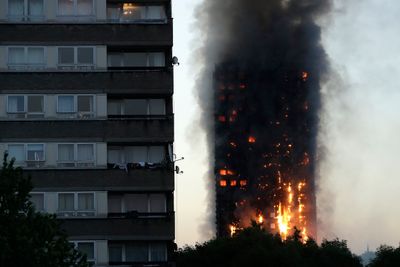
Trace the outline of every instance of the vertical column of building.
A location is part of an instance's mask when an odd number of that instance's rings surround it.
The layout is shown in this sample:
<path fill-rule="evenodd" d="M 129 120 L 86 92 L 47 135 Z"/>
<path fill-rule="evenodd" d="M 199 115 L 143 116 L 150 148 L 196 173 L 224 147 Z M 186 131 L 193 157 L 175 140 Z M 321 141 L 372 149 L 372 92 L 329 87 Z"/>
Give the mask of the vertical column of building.
<path fill-rule="evenodd" d="M 174 139 L 172 102 L 173 86 L 173 72 L 171 64 L 172 34 L 171 0 L 146 1 L 92 0 L 0 0 L 0 153 L 7 151 L 32 179 L 34 184 L 32 200 L 38 210 L 57 214 L 73 243 L 88 256 L 88 260 L 96 266 L 127 266 L 136 265 L 168 266 L 174 245 L 174 212 L 173 201 L 174 181 L 172 144 Z"/>

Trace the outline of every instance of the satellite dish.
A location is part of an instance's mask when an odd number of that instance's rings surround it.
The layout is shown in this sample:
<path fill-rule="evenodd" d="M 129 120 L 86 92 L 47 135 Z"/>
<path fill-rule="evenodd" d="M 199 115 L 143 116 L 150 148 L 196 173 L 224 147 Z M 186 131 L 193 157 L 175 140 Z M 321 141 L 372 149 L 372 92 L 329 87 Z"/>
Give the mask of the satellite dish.
<path fill-rule="evenodd" d="M 181 172 L 179 166 L 176 166 L 175 169 L 176 174 L 182 174 L 183 172 L 182 170 Z"/>
<path fill-rule="evenodd" d="M 172 59 L 172 65 L 180 65 L 179 60 L 175 55 Z"/>

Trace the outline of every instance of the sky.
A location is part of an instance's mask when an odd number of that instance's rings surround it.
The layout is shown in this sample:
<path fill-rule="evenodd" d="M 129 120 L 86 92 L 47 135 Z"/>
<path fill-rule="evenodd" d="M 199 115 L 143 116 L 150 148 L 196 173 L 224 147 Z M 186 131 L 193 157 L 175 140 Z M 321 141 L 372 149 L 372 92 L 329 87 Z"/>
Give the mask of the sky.
<path fill-rule="evenodd" d="M 347 240 L 350 247 L 356 253 L 361 253 L 368 246 L 373 250 L 381 244 L 398 245 L 400 241 L 400 211 L 398 196 L 400 192 L 399 152 L 400 148 L 400 37 L 399 33 L 400 1 L 390 0 L 335 0 L 331 16 L 323 21 L 322 41 L 331 63 L 332 73 L 328 82 L 323 85 L 323 109 L 321 113 L 319 176 L 317 197 L 319 224 L 319 238 L 338 238 Z M 174 55 L 179 58 L 180 65 L 175 67 L 175 88 L 174 101 L 175 123 L 175 152 L 178 158 L 186 158 L 176 163 L 184 173 L 176 175 L 175 207 L 176 213 L 176 241 L 179 247 L 205 241 L 212 237 L 208 191 L 206 180 L 209 156 L 205 140 L 205 133 L 199 125 L 199 107 L 194 95 L 197 66 L 195 58 L 196 48 L 200 46 L 201 35 L 195 24 L 195 7 L 204 0 L 173 0 L 174 31 Z"/>

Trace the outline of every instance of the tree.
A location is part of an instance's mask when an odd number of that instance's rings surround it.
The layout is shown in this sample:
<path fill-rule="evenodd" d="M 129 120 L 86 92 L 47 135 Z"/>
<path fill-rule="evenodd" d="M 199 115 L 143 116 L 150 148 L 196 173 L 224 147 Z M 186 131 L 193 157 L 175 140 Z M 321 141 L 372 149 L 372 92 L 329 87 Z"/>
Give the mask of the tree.
<path fill-rule="evenodd" d="M 8 266 L 55 267 L 87 267 L 86 257 L 76 250 L 68 241 L 66 233 L 62 231 L 59 224 L 54 215 L 47 214 L 36 212 L 34 206 L 30 201 L 30 191 L 33 189 L 30 177 L 25 177 L 21 168 L 14 168 L 14 159 L 7 161 L 7 154 L 4 155 L 2 168 L 0 172 L 0 266 Z"/>
<path fill-rule="evenodd" d="M 383 245 L 377 249 L 376 256 L 368 265 L 368 267 L 395 267 L 399 266 L 400 262 L 400 245 L 397 249 L 391 246 Z"/>
<path fill-rule="evenodd" d="M 314 240 L 310 239 L 305 243 L 301 242 L 300 232 L 296 230 L 294 235 L 286 240 L 282 240 L 279 235 L 273 235 L 265 231 L 258 226 L 254 226 L 244 230 L 230 238 L 217 238 L 204 243 L 205 244 L 198 244 L 193 247 L 186 247 L 177 251 L 176 256 L 177 267 L 198 267 L 203 266 L 212 267 L 216 266 L 233 267 L 245 267 L 249 266 L 272 267 L 353 267 L 360 267 L 362 266 L 359 258 L 351 253 L 347 246 L 346 241 L 335 240 L 331 241 L 325 240 L 320 247 Z"/>

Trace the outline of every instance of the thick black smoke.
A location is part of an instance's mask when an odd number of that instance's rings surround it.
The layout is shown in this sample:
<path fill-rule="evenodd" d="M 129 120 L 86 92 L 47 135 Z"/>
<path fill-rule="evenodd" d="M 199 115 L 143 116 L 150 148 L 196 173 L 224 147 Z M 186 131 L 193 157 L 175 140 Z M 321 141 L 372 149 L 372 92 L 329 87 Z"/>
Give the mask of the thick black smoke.
<path fill-rule="evenodd" d="M 208 132 L 210 146 L 213 153 L 210 164 L 213 172 L 212 188 L 216 187 L 216 218 L 218 235 L 228 235 L 228 225 L 234 223 L 240 226 L 246 226 L 244 220 L 256 214 L 261 214 L 269 219 L 267 226 L 273 229 L 277 203 L 287 201 L 283 187 L 292 184 L 295 189 L 302 181 L 307 184 L 306 195 L 302 201 L 307 203 L 308 228 L 315 228 L 315 197 L 314 188 L 316 143 L 318 124 L 318 115 L 320 107 L 320 84 L 328 69 L 328 62 L 324 51 L 320 43 L 321 31 L 315 20 L 329 12 L 331 4 L 330 0 L 206 0 L 197 10 L 198 26 L 201 31 L 203 43 L 198 55 L 202 67 L 197 84 L 198 99 L 203 110 L 202 120 Z M 296 199 L 292 209 L 298 209 L 298 204 Z M 228 183 L 221 187 L 221 181 Z"/>

